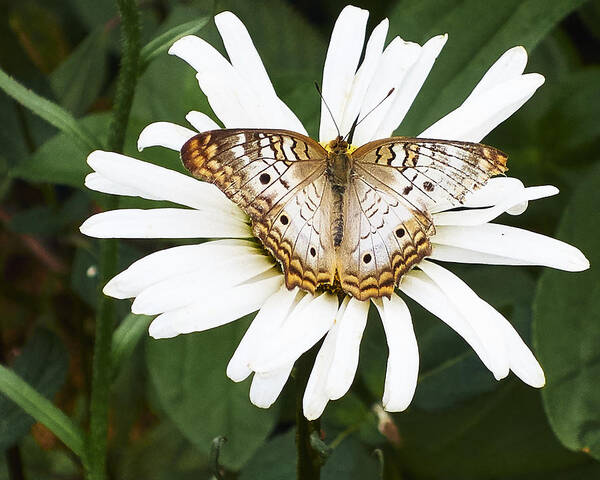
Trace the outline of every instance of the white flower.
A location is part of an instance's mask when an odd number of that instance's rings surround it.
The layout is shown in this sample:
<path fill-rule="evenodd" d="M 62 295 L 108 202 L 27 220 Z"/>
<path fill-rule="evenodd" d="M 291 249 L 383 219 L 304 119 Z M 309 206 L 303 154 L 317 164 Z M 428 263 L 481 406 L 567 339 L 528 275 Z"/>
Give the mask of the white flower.
<path fill-rule="evenodd" d="M 339 306 L 337 297 L 328 293 L 313 296 L 299 290 L 287 291 L 280 268 L 252 238 L 248 217 L 214 186 L 164 168 L 110 152 L 94 151 L 87 160 L 94 171 L 85 179 L 88 188 L 107 193 L 170 201 L 189 208 L 123 209 L 92 215 L 81 227 L 82 233 L 99 238 L 204 238 L 221 240 L 160 250 L 136 262 L 105 285 L 104 293 L 116 298 L 135 298 L 131 311 L 156 316 L 149 329 L 153 338 L 164 338 L 213 328 L 259 310 L 227 367 L 227 376 L 239 382 L 254 373 L 250 393 L 252 403 L 268 408 L 279 395 L 297 358 L 324 337 L 304 395 L 304 413 L 309 420 L 320 416 L 328 401 L 343 396 L 353 382 L 359 359 L 359 349 L 370 303 L 346 297 Z M 585 270 L 590 264 L 578 249 L 557 240 L 516 228 L 490 222 L 503 213 L 521 214 L 529 201 L 559 193 L 551 186 L 526 188 L 515 178 L 494 178 L 482 189 L 467 197 L 464 210 L 432 212 L 436 229 L 431 257 L 403 277 L 398 290 L 428 309 L 463 337 L 498 380 L 507 376 L 510 370 L 531 386 L 544 386 L 544 374 L 536 359 L 509 322 L 453 274 L 433 261 L 518 265 L 542 265 L 569 271 Z M 447 39 L 446 35 L 434 37 L 422 46 L 396 37 L 384 48 L 389 21 L 383 20 L 370 35 L 360 67 L 368 12 L 348 5 L 340 14 L 333 32 L 324 69 L 322 89 L 333 115 L 321 108 L 320 141 L 332 140 L 337 134 L 332 115 L 345 133 L 359 114 L 364 115 L 393 88 L 393 95 L 356 128 L 354 144 L 390 136 L 402 121 Z M 198 81 L 213 110 L 225 127 L 281 128 L 307 133 L 298 118 L 278 97 L 244 25 L 231 12 L 225 12 L 214 17 L 229 57 L 229 61 L 203 40 L 190 35 L 176 42 L 169 51 L 196 68 Z M 506 51 L 487 72 L 463 104 L 424 131 L 422 137 L 478 142 L 528 100 L 545 79 L 539 74 L 523 74 L 528 55 L 521 46 Z M 417 384 L 419 353 L 409 310 L 399 294 L 373 301 L 383 322 L 389 350 L 383 404 L 387 411 L 401 411 L 409 406 Z M 186 118 L 195 130 L 164 122 L 150 124 L 140 133 L 138 148 L 160 145 L 177 151 L 195 133 L 221 127 L 202 112 L 190 112 Z"/>

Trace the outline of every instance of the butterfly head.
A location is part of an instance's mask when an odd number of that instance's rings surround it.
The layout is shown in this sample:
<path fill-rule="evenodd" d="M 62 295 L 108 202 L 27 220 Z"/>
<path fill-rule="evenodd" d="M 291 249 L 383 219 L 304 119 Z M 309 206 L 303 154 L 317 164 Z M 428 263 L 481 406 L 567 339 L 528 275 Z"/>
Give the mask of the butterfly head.
<path fill-rule="evenodd" d="M 349 154 L 353 152 L 357 147 L 347 142 L 342 136 L 338 136 L 338 137 L 331 141 L 324 144 L 323 145 L 327 152 L 331 154 L 336 155 Z"/>

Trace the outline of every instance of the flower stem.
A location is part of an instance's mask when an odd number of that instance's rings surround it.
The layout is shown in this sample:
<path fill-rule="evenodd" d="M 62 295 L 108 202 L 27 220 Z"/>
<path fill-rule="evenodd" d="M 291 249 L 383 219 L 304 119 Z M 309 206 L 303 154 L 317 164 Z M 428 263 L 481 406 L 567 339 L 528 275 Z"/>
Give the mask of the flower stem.
<path fill-rule="evenodd" d="M 88 441 L 87 479 L 92 480 L 106 480 L 106 475 L 109 395 L 112 369 L 111 356 L 111 343 L 115 320 L 114 304 L 99 291 L 94 350 L 90 415 L 90 429 Z M 121 19 L 123 46 L 123 51 L 117 84 L 112 118 L 107 145 L 109 150 L 119 152 L 123 150 L 126 129 L 132 104 L 135 86 L 138 78 L 140 48 L 140 35 L 139 14 L 135 0 L 116 0 Z M 118 261 L 118 245 L 116 240 L 102 240 L 101 245 L 100 266 L 101 280 L 100 285 L 104 285 L 115 273 Z M 118 204 L 118 196 L 114 198 L 109 208 L 116 208 Z"/>
<path fill-rule="evenodd" d="M 297 458 L 297 480 L 316 480 L 320 479 L 320 470 L 322 461 L 319 455 L 311 445 L 311 434 L 316 433 L 318 436 L 320 432 L 320 420 L 308 421 L 305 417 L 303 411 L 303 396 L 315 357 L 314 352 L 310 351 L 303 355 L 296 363 L 295 388 L 296 386 L 296 436 Z"/>

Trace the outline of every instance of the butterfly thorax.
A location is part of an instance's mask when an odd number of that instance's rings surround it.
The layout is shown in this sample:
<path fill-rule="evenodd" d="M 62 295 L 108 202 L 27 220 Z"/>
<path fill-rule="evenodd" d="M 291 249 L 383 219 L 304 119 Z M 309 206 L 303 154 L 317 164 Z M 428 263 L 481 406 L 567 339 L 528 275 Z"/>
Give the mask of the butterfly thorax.
<path fill-rule="evenodd" d="M 351 176 L 353 163 L 351 153 L 354 148 L 347 143 L 340 135 L 334 140 L 328 143 L 325 147 L 328 153 L 327 160 L 326 175 L 331 186 L 333 199 L 331 207 L 332 233 L 334 247 L 339 247 L 343 239 L 344 227 L 344 195 Z"/>

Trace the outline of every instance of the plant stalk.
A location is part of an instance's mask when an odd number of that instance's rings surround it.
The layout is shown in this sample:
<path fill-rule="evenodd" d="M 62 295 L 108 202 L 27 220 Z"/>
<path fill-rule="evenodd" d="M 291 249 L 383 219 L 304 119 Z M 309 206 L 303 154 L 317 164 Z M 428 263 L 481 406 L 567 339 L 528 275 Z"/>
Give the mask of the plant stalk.
<path fill-rule="evenodd" d="M 109 399 L 112 367 L 111 358 L 111 344 L 115 321 L 115 313 L 114 302 L 110 300 L 99 291 L 93 363 L 91 402 L 90 409 L 90 429 L 88 441 L 87 479 L 92 480 L 106 480 L 106 470 Z M 123 50 L 120 69 L 118 77 L 112 118 L 107 145 L 110 151 L 122 152 L 139 69 L 140 45 L 140 35 L 139 14 L 135 0 L 116 0 L 121 20 Z M 118 261 L 118 242 L 111 240 L 101 240 L 100 271 L 100 285 L 104 286 L 109 279 L 115 274 Z M 110 209 L 118 207 L 118 197 L 114 197 L 109 206 Z"/>
<path fill-rule="evenodd" d="M 303 396 L 307 384 L 315 357 L 315 353 L 314 348 L 300 357 L 296 364 L 295 386 L 296 390 L 296 436 L 297 458 L 297 480 L 319 480 L 322 460 L 318 454 L 311 445 L 311 435 L 314 431 L 318 436 L 320 432 L 320 420 L 310 421 L 305 418 L 303 411 Z"/>

